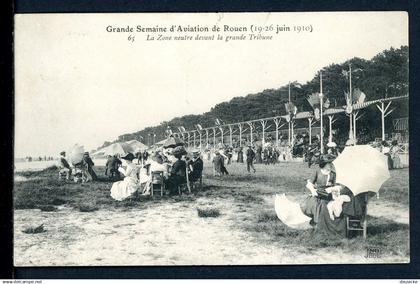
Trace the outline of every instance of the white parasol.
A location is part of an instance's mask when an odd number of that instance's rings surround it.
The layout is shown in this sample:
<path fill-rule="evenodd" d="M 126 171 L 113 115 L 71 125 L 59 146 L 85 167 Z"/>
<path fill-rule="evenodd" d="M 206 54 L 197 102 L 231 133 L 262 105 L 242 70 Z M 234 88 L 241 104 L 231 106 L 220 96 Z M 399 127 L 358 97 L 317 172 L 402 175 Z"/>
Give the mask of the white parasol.
<path fill-rule="evenodd" d="M 132 149 L 134 154 L 135 153 L 140 152 L 145 150 L 149 147 L 144 144 L 136 140 L 131 140 L 126 142 Z"/>
<path fill-rule="evenodd" d="M 368 145 L 358 145 L 354 146 L 348 146 L 343 151 L 333 162 L 336 173 L 336 183 L 344 185 L 350 189 L 355 196 L 361 193 L 370 191 L 377 193 L 383 184 L 390 176 L 387 163 L 387 157 L 374 148 Z"/>
<path fill-rule="evenodd" d="M 123 156 L 129 153 L 134 153 L 134 151 L 132 147 L 128 144 L 124 142 L 117 142 L 110 145 L 95 152 L 92 156 L 101 156 L 101 155 L 105 156 L 110 155 L 112 156 L 118 154 L 122 156 Z"/>
<path fill-rule="evenodd" d="M 83 158 L 84 151 L 84 147 L 80 145 L 76 144 L 75 145 L 71 147 L 68 151 L 67 157 L 68 157 L 70 163 L 74 165 L 75 165 L 81 162 Z"/>
<path fill-rule="evenodd" d="M 307 229 L 311 228 L 310 223 L 311 218 L 303 214 L 302 210 L 298 204 L 287 199 L 286 194 L 275 195 L 275 210 L 278 218 L 286 225 L 292 228 L 297 229 Z"/>

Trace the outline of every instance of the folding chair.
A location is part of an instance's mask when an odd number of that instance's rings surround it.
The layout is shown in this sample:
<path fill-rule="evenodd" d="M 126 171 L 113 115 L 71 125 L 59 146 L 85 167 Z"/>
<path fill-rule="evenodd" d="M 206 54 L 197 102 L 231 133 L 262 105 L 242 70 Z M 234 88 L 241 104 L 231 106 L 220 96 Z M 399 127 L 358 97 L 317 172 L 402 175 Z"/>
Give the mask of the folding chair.
<path fill-rule="evenodd" d="M 362 231 L 363 237 L 365 240 L 367 236 L 367 213 L 368 199 L 368 195 L 366 194 L 365 198 L 366 206 L 362 216 L 359 217 L 349 216 L 346 217 L 346 234 L 347 238 L 349 237 L 350 233 L 350 231 Z"/>
<path fill-rule="evenodd" d="M 163 196 L 164 188 L 165 190 L 164 179 L 164 175 L 163 171 L 152 171 L 151 174 L 151 186 L 150 193 L 153 197 L 155 190 L 160 190 L 160 195 Z"/>

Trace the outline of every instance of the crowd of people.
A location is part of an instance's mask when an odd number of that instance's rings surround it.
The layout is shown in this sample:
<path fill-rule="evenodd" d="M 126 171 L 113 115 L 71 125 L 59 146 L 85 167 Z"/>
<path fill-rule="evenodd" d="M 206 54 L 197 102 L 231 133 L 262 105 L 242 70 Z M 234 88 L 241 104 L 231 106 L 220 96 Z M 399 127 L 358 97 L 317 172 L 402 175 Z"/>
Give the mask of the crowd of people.
<path fill-rule="evenodd" d="M 105 167 L 105 175 L 109 180 L 114 182 L 111 188 L 111 197 L 120 201 L 125 199 L 131 196 L 135 193 L 146 195 L 150 194 L 152 183 L 156 173 L 160 173 L 162 178 L 162 186 L 171 194 L 179 193 L 179 186 L 196 182 L 202 178 L 203 164 L 200 150 L 195 149 L 189 155 L 183 146 L 173 148 L 154 150 L 150 152 L 145 151 L 134 154 L 129 152 L 124 155 L 108 155 Z M 73 179 L 74 182 L 83 182 L 96 181 L 98 177 L 94 169 L 94 164 L 87 151 L 85 152 L 80 162 L 72 165 L 67 161 L 65 151 L 60 153 L 59 168 L 59 179 Z"/>
<path fill-rule="evenodd" d="M 38 157 L 26 156 L 25 159 L 26 162 L 39 161 L 50 161 L 55 159 L 51 156 L 46 156 L 42 157 L 40 156 Z"/>
<path fill-rule="evenodd" d="M 159 179 L 162 186 L 170 194 L 177 194 L 181 185 L 197 182 L 202 179 L 203 167 L 202 155 L 213 164 L 213 175 L 218 176 L 230 175 L 227 166 L 236 158 L 236 163 L 246 163 L 247 173 L 257 173 L 253 163 L 274 164 L 281 161 L 287 161 L 287 155 L 300 155 L 310 168 L 314 163 L 319 165 L 311 176 L 306 182 L 306 189 L 310 192 L 301 205 L 302 213 L 311 218 L 311 223 L 315 229 L 321 232 L 334 235 L 345 235 L 347 231 L 345 219 L 349 216 L 357 216 L 362 218 L 366 210 L 368 193 L 353 195 L 350 189 L 340 184 L 336 184 L 334 167 L 332 163 L 340 154 L 342 150 L 334 141 L 328 141 L 324 146 L 325 154 L 321 154 L 319 139 L 315 138 L 310 145 L 299 140 L 292 147 L 286 148 L 275 147 L 271 142 L 255 146 L 249 143 L 245 149 L 239 147 L 235 148 L 219 144 L 217 149 L 206 147 L 203 153 L 198 149 L 194 149 L 189 154 L 183 146 L 156 149 L 150 152 L 146 151 L 121 155 L 108 155 L 105 167 L 105 176 L 113 182 L 110 192 L 112 198 L 119 201 L 126 199 L 136 194 L 149 195 L 152 189 L 155 178 Z M 98 179 L 93 168 L 94 164 L 87 151 L 80 162 L 72 166 L 66 161 L 66 153 L 61 151 L 59 177 L 69 179 L 73 176 L 75 182 L 86 182 Z M 383 142 L 371 145 L 388 157 L 388 163 L 389 169 L 402 167 L 397 154 L 398 145 L 396 141 L 390 143 Z M 355 145 L 356 143 L 350 139 L 345 146 Z"/>

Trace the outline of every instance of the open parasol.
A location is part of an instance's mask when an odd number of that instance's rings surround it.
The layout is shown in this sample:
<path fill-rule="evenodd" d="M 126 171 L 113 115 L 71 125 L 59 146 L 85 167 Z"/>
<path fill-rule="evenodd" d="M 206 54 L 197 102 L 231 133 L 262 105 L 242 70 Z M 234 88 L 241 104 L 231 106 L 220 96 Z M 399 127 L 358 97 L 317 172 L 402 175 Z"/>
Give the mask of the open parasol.
<path fill-rule="evenodd" d="M 302 210 L 298 204 L 287 199 L 286 194 L 275 195 L 275 210 L 278 218 L 286 225 L 292 228 L 297 229 L 306 229 L 311 228 L 310 223 L 311 218 L 303 214 Z"/>
<path fill-rule="evenodd" d="M 124 142 L 117 142 L 99 150 L 92 155 L 95 156 L 103 155 L 105 156 L 110 155 L 112 156 L 118 154 L 122 156 L 127 154 L 130 153 L 134 153 L 134 151 L 132 147 L 128 144 Z"/>
<path fill-rule="evenodd" d="M 136 140 L 131 140 L 126 142 L 132 149 L 134 154 L 135 153 L 140 152 L 145 150 L 149 147 L 144 144 Z"/>
<path fill-rule="evenodd" d="M 70 148 L 67 155 L 68 159 L 71 164 L 75 165 L 81 162 L 83 158 L 84 151 L 84 147 L 80 145 L 76 144 Z"/>
<path fill-rule="evenodd" d="M 369 145 L 357 145 L 355 146 L 348 146 L 343 151 L 333 162 L 336 173 L 336 183 L 344 185 L 350 189 L 355 196 L 364 192 L 378 192 L 382 185 L 390 176 L 387 163 L 387 157 L 374 148 Z"/>
<path fill-rule="evenodd" d="M 178 146 L 182 146 L 184 145 L 184 141 L 178 137 L 170 136 L 163 142 L 163 147 L 166 148 L 174 148 Z"/>

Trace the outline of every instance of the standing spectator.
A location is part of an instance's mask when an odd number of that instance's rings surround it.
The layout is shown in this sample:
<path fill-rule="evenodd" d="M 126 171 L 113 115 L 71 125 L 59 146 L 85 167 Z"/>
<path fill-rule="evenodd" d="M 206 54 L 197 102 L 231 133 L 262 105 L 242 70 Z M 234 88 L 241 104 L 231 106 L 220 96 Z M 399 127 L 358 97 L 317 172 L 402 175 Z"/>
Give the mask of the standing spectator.
<path fill-rule="evenodd" d="M 203 167 L 203 162 L 200 156 L 200 151 L 198 150 L 194 150 L 192 153 L 192 159 L 188 162 L 189 174 L 189 181 L 194 182 L 200 179 L 202 175 Z"/>
<path fill-rule="evenodd" d="M 149 156 L 149 153 L 145 150 L 144 149 L 142 156 L 143 160 L 143 164 L 146 162 Z"/>
<path fill-rule="evenodd" d="M 94 164 L 92 160 L 89 155 L 89 152 L 85 152 L 83 156 L 82 165 L 85 170 L 85 176 L 87 176 L 87 180 L 85 181 L 93 180 L 93 181 L 97 180 L 97 176 L 93 168 Z"/>
<path fill-rule="evenodd" d="M 254 169 L 253 162 L 255 157 L 255 153 L 253 149 L 252 150 L 252 145 L 249 145 L 246 153 L 247 159 L 246 157 L 247 166 L 247 170 L 249 173 L 251 168 L 252 168 L 254 173 L 256 172 L 255 167 Z"/>
<path fill-rule="evenodd" d="M 69 180 L 70 176 L 72 171 L 70 166 L 65 157 L 66 154 L 65 151 L 63 151 L 60 153 L 59 172 L 59 179 L 61 179 L 62 175 L 66 174 L 66 179 Z"/>
<path fill-rule="evenodd" d="M 258 163 L 262 163 L 262 148 L 261 146 L 257 146 L 257 148 L 255 158 L 255 162 Z M 254 153 L 255 155 L 255 152 Z"/>
<path fill-rule="evenodd" d="M 228 157 L 226 153 L 226 152 L 227 151 L 222 148 L 220 148 L 221 163 L 221 173 L 224 174 L 229 175 L 229 174 L 225 166 L 225 161 L 228 160 Z"/>
<path fill-rule="evenodd" d="M 243 163 L 243 151 L 241 146 L 238 151 L 238 155 L 237 160 L 238 163 Z"/>
<path fill-rule="evenodd" d="M 399 149 L 398 142 L 395 140 L 393 140 L 391 145 L 392 145 L 390 149 L 390 155 L 392 159 L 392 168 L 394 169 L 398 169 L 403 167 L 401 163 L 401 160 L 399 156 Z"/>
<path fill-rule="evenodd" d="M 381 144 L 381 152 L 385 155 L 387 156 L 388 168 L 388 169 L 392 169 L 393 167 L 393 163 L 391 155 L 390 150 L 389 144 L 385 141 L 382 141 Z"/>
<path fill-rule="evenodd" d="M 223 159 L 218 150 L 216 150 L 215 153 L 215 155 L 212 162 L 213 162 L 214 174 L 214 175 L 219 176 L 223 175 L 222 174 L 222 165 Z"/>

